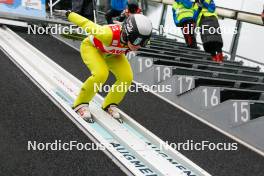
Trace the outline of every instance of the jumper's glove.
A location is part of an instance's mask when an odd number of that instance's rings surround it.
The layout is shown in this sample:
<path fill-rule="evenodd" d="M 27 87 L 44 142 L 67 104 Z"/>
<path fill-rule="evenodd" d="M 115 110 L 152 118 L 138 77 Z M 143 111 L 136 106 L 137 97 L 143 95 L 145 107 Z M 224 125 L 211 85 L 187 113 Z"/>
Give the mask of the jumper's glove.
<path fill-rule="evenodd" d="M 67 10 L 65 14 L 65 15 L 68 19 L 69 14 L 73 11 L 70 10 Z"/>
<path fill-rule="evenodd" d="M 68 17 L 71 12 L 70 10 L 56 10 L 55 8 L 54 12 L 58 15 L 61 16 L 65 17 L 64 16 Z"/>

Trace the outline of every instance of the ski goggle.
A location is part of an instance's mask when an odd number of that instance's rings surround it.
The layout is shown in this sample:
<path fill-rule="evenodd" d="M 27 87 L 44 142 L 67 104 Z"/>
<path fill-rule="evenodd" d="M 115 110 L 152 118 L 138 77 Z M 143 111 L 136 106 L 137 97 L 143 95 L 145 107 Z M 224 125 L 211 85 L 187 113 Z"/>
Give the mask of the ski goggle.
<path fill-rule="evenodd" d="M 122 37 L 123 41 L 127 43 L 129 41 L 130 41 L 132 45 L 137 46 L 145 47 L 148 43 L 150 39 L 150 36 L 146 36 L 134 34 L 127 34 L 126 30 L 125 29 L 122 33 Z"/>

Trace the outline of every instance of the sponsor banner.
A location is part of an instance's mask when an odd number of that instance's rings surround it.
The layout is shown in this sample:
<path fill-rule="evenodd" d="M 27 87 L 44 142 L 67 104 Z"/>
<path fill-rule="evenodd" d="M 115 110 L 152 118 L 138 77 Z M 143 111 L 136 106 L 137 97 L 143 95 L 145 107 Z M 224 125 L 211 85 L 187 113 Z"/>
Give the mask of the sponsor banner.
<path fill-rule="evenodd" d="M 113 139 L 114 140 L 108 140 L 112 147 L 116 150 L 127 160 L 128 160 L 134 169 L 139 171 L 140 174 L 142 174 L 142 176 L 159 176 L 153 170 L 146 165 L 133 154 L 130 152 L 123 146 L 119 143 Z"/>
<path fill-rule="evenodd" d="M 45 4 L 46 0 L 0 0 L 0 13 L 3 14 L 10 14 L 20 16 L 28 16 L 33 18 L 35 17 L 39 18 L 40 17 L 46 18 L 46 11 Z"/>

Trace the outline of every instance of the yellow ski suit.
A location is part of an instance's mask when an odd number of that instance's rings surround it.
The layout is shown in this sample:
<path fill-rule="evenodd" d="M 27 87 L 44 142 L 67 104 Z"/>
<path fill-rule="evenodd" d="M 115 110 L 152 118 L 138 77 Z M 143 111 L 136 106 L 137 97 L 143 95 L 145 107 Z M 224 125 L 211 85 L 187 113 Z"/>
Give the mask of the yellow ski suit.
<path fill-rule="evenodd" d="M 106 109 L 105 108 L 112 104 L 116 104 L 117 105 L 121 102 L 133 80 L 133 73 L 129 63 L 124 53 L 118 53 L 110 54 L 95 46 L 94 42 L 94 38 L 106 48 L 112 48 L 113 40 L 114 36 L 113 29 L 108 25 L 101 26 L 96 24 L 89 20 L 81 16 L 73 12 L 69 14 L 68 19 L 75 24 L 83 29 L 90 34 L 86 39 L 84 39 L 81 45 L 80 50 L 83 61 L 91 72 L 92 76 L 89 77 L 84 83 L 77 98 L 74 103 L 74 107 L 84 103 L 89 103 L 98 91 L 100 86 L 105 83 L 108 77 L 110 70 L 116 78 L 116 81 L 110 90 L 105 98 L 102 108 Z M 124 50 L 128 51 L 128 47 L 121 44 L 114 49 L 125 51 Z M 118 87 L 122 86 L 122 89 L 118 88 Z M 118 40 L 120 41 L 120 37 Z"/>

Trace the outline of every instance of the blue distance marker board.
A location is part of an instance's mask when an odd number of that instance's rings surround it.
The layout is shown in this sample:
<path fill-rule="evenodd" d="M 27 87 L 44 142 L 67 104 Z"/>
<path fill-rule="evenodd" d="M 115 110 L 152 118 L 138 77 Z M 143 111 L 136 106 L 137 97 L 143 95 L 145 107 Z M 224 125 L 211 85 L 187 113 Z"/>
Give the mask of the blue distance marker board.
<path fill-rule="evenodd" d="M 16 15 L 19 16 L 19 15 L 26 16 L 34 18 L 35 17 L 42 18 L 46 18 L 46 11 L 45 4 L 46 0 L 0 0 L 0 13 Z"/>

